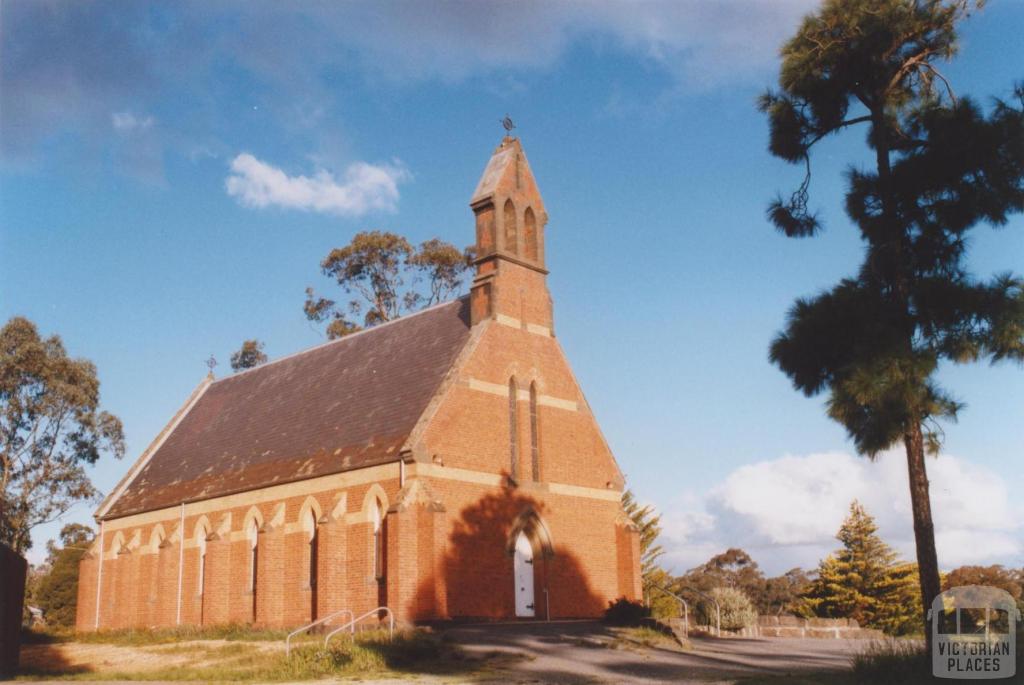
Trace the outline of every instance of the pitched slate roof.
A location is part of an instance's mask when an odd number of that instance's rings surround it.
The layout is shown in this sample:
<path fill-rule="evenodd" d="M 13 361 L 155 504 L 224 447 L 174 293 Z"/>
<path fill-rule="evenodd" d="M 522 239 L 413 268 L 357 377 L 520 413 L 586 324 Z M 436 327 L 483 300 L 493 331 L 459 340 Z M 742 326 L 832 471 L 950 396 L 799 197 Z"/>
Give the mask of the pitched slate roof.
<path fill-rule="evenodd" d="M 106 510 L 98 512 L 101 518 L 112 518 L 271 485 L 365 467 L 398 459 L 400 450 L 469 337 L 468 298 L 461 298 L 211 383 L 157 447 Z"/>

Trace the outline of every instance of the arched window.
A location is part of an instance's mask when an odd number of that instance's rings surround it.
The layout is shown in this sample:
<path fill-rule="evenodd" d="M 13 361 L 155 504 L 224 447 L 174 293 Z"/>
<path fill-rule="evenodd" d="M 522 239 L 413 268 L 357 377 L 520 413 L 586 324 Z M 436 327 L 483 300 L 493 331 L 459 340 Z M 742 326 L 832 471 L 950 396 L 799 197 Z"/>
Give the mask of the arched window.
<path fill-rule="evenodd" d="M 308 557 L 309 561 L 308 572 L 308 586 L 311 592 L 310 620 L 315 620 L 317 616 L 317 603 L 318 559 L 319 533 L 316 512 L 311 508 L 307 513 L 304 526 L 308 536 Z"/>
<path fill-rule="evenodd" d="M 511 200 L 507 200 L 504 206 L 504 215 L 503 219 L 505 235 L 505 247 L 506 251 L 516 254 L 518 253 L 518 236 L 516 215 L 515 208 Z"/>
<path fill-rule="evenodd" d="M 308 536 L 309 562 L 308 573 L 308 584 L 310 588 L 315 588 L 317 583 L 317 565 L 318 543 L 318 528 L 315 513 L 311 508 L 307 514 L 304 526 L 306 532 Z"/>
<path fill-rule="evenodd" d="M 197 594 L 201 596 L 204 594 L 206 565 L 207 543 L 207 534 L 205 530 L 200 530 L 197 536 L 198 552 L 198 590 Z"/>
<path fill-rule="evenodd" d="M 250 591 L 255 591 L 257 584 L 258 554 L 258 525 L 255 519 L 250 521 L 247 537 L 250 547 L 250 563 L 249 586 Z"/>
<path fill-rule="evenodd" d="M 531 451 L 531 460 L 533 480 L 540 481 L 540 467 L 539 446 L 538 423 L 537 390 L 535 382 L 531 382 L 530 389 L 530 402 L 529 409 L 530 413 Z"/>
<path fill-rule="evenodd" d="M 511 377 L 509 384 L 509 409 L 510 443 L 510 476 L 514 481 L 518 476 L 518 413 L 517 409 L 518 397 L 518 387 L 515 378 Z"/>
<path fill-rule="evenodd" d="M 196 582 L 197 594 L 199 597 L 199 624 L 203 625 L 205 620 L 207 605 L 207 599 L 205 595 L 205 580 L 207 564 L 207 540 L 210 535 L 210 529 L 208 525 L 204 520 L 197 524 L 195 531 L 195 542 L 197 549 L 197 578 Z M 184 538 L 179 542 L 184 546 Z"/>
<path fill-rule="evenodd" d="M 527 259 L 534 260 L 538 260 L 538 245 L 535 214 L 531 208 L 527 208 L 525 212 L 524 221 L 524 245 L 525 255 Z"/>
<path fill-rule="evenodd" d="M 254 619 L 256 614 L 256 595 L 258 584 L 258 524 L 254 517 L 250 522 L 247 536 L 250 547 L 250 562 L 249 589 L 252 593 L 253 597 L 253 613 Z"/>
<path fill-rule="evenodd" d="M 384 557 L 385 553 L 384 516 L 383 508 L 379 500 L 376 500 L 371 511 L 373 531 L 373 562 L 374 576 L 378 581 L 382 581 L 385 576 L 385 570 Z"/>

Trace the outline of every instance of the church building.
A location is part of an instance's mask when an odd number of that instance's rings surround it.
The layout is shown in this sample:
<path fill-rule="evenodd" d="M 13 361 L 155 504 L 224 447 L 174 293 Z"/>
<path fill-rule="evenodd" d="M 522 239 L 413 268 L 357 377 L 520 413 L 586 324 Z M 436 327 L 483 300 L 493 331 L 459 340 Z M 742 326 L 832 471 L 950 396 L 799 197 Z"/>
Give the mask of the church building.
<path fill-rule="evenodd" d="M 100 534 L 81 564 L 76 628 L 90 630 L 246 623 L 269 627 L 301 626 L 346 609 L 357 615 L 386 605 L 402 623 L 429 620 L 598 617 L 616 597 L 640 598 L 639 536 L 620 506 L 624 480 L 557 339 L 547 279 L 544 237 L 548 216 L 519 139 L 506 136 L 491 157 L 469 204 L 475 216 L 476 272 L 468 295 L 224 378 L 204 380 L 96 511 Z"/>

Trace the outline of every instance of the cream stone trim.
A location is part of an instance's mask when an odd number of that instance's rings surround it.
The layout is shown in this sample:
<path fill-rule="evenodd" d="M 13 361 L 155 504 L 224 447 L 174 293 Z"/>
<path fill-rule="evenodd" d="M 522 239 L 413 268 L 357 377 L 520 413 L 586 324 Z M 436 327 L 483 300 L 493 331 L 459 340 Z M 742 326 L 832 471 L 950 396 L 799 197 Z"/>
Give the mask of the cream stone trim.
<path fill-rule="evenodd" d="M 197 521 L 194 527 L 194 532 L 192 538 L 192 544 L 186 546 L 199 546 L 200 537 L 205 540 L 207 538 L 211 535 L 213 529 L 208 517 L 204 513 Z M 186 540 L 186 544 L 190 541 Z"/>
<path fill-rule="evenodd" d="M 124 546 L 125 542 L 124 530 L 119 530 L 114 536 L 108 549 L 109 550 L 101 550 L 101 553 L 104 558 L 108 560 L 116 560 L 119 553 Z"/>
<path fill-rule="evenodd" d="M 343 519 L 347 512 L 347 492 L 336 493 L 334 497 L 335 504 L 331 512 L 331 519 L 336 521 Z"/>
<path fill-rule="evenodd" d="M 502 325 L 517 329 L 522 329 L 522 323 L 519 319 L 503 314 L 499 313 L 495 315 L 495 321 Z"/>
<path fill-rule="evenodd" d="M 552 407 L 575 412 L 578 411 L 578 403 L 574 401 L 562 399 L 547 395 L 538 394 L 537 399 L 538 405 Z M 527 399 L 529 399 L 529 393 L 527 393 Z"/>
<path fill-rule="evenodd" d="M 175 522 L 170 535 L 168 539 L 169 543 L 173 544 L 178 543 L 184 538 L 184 532 L 180 520 L 177 522 Z"/>
<path fill-rule="evenodd" d="M 438 465 L 430 463 L 416 463 L 409 466 L 412 475 L 492 486 L 499 486 L 505 483 L 503 475 Z M 621 497 L 621 491 L 549 482 L 541 484 L 547 487 L 548 491 L 555 494 L 609 501 L 619 501 Z"/>
<path fill-rule="evenodd" d="M 231 534 L 232 532 L 232 513 L 229 511 L 223 514 L 215 528 L 214 533 L 220 538 L 226 540 L 232 540 Z M 243 532 L 242 538 L 246 529 L 246 525 L 251 518 L 256 518 L 258 527 L 262 525 L 262 516 L 257 507 L 253 506 L 249 510 L 243 519 L 241 531 Z"/>
<path fill-rule="evenodd" d="M 312 514 L 312 519 L 314 527 L 319 523 L 323 516 L 321 506 L 315 497 L 310 494 L 304 501 L 299 510 L 298 516 L 295 522 L 296 526 L 296 530 L 306 533 L 311 537 L 313 531 L 308 526 L 309 517 L 310 511 Z"/>
<path fill-rule="evenodd" d="M 360 511 L 366 517 L 366 521 L 370 519 L 372 508 L 378 500 L 382 511 L 387 512 L 390 507 L 389 499 L 384 489 L 377 483 L 376 483 L 368 489 L 364 496 Z"/>
<path fill-rule="evenodd" d="M 505 398 L 509 396 L 509 386 L 492 383 L 471 377 L 468 380 L 468 388 Z M 538 394 L 537 399 L 538 405 L 551 407 L 571 411 L 578 411 L 579 406 L 576 401 L 559 398 L 548 395 Z M 517 401 L 529 401 L 530 397 L 529 389 L 520 389 L 517 393 Z"/>
<path fill-rule="evenodd" d="M 617 502 L 621 500 L 622 492 L 612 489 L 603 489 L 557 483 L 548 483 L 549 491 L 556 494 Z"/>
<path fill-rule="evenodd" d="M 499 474 L 495 474 L 451 467 L 428 463 L 417 463 L 412 465 L 412 475 L 416 475 L 492 486 L 504 484 L 504 478 Z"/>
<path fill-rule="evenodd" d="M 212 514 L 223 510 L 243 507 L 248 505 L 279 501 L 298 496 L 331 490 L 339 490 L 368 483 L 397 479 L 399 468 L 396 461 L 371 467 L 272 486 L 185 504 L 185 515 Z M 176 521 L 180 515 L 180 504 L 165 508 L 105 521 L 105 526 L 109 532 L 171 520 Z"/>
<path fill-rule="evenodd" d="M 275 529 L 280 527 L 287 528 L 286 523 L 286 504 L 282 501 L 275 506 L 268 522 L 270 528 Z"/>
<path fill-rule="evenodd" d="M 160 544 L 166 539 L 166 534 L 162 524 L 157 524 L 153 529 L 150 536 L 149 548 L 148 551 L 153 552 L 158 552 Z"/>
<path fill-rule="evenodd" d="M 500 313 L 495 315 L 494 320 L 501 325 L 520 330 L 525 330 L 529 333 L 546 337 L 553 337 L 551 329 L 549 327 L 528 322 L 524 325 L 520 319 Z"/>
<path fill-rule="evenodd" d="M 468 385 L 470 389 L 488 393 L 498 396 L 508 398 L 509 389 L 507 384 L 495 384 L 470 377 L 468 380 Z"/>

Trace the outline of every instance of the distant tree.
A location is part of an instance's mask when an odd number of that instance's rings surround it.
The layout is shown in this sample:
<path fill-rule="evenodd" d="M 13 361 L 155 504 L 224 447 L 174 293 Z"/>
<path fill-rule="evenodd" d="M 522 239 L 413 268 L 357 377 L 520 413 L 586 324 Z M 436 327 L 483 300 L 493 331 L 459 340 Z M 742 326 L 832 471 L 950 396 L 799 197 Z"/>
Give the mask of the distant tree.
<path fill-rule="evenodd" d="M 801 568 L 794 568 L 779 576 L 765 579 L 762 596 L 751 598 L 762 614 L 769 615 L 794 614 L 800 616 L 809 616 L 812 612 L 801 597 L 811 585 L 811 580 L 807 573 Z"/>
<path fill-rule="evenodd" d="M 332 339 L 397 318 L 403 314 L 444 301 L 459 291 L 470 264 L 471 251 L 461 252 L 452 245 L 435 238 L 424 242 L 416 249 L 404 237 L 390 232 L 370 231 L 356 234 L 348 245 L 332 250 L 321 263 L 322 272 L 333 279 L 351 299 L 344 310 L 334 300 L 317 296 L 312 287 L 307 288 L 304 312 L 309 320 L 320 323 L 328 322 L 327 335 Z"/>
<path fill-rule="evenodd" d="M 94 365 L 87 360 L 69 358 L 58 335 L 42 340 L 33 322 L 21 317 L 14 317 L 0 329 L 0 499 L 0 540 L 23 554 L 31 545 L 31 530 L 37 525 L 55 520 L 80 501 L 96 499 L 98 493 L 89 480 L 83 465 L 95 463 L 103 453 L 110 453 L 119 458 L 124 454 L 123 427 L 117 417 L 99 409 L 99 382 Z"/>
<path fill-rule="evenodd" d="M 757 563 L 743 549 L 731 548 L 724 552 L 714 556 L 702 565 L 689 571 L 679 579 L 679 583 L 707 593 L 716 588 L 727 587 L 737 589 L 757 604 L 759 610 L 766 611 L 762 605 L 765 588 L 765 578 Z"/>
<path fill-rule="evenodd" d="M 969 566 L 957 567 L 944 576 L 943 589 L 968 585 L 979 585 L 995 587 L 1006 591 L 1014 598 L 1023 613 L 1024 611 L 1024 569 L 1018 571 L 1007 569 L 1000 565 L 984 566 Z"/>
<path fill-rule="evenodd" d="M 859 452 L 871 457 L 900 442 L 906 450 L 921 589 L 926 607 L 940 590 L 925 459 L 926 452 L 938 453 L 942 433 L 935 421 L 955 418 L 962 406 L 936 384 L 933 375 L 943 359 L 958 364 L 982 358 L 1024 360 L 1024 281 L 1010 274 L 979 282 L 965 268 L 969 231 L 979 224 L 1005 225 L 1009 214 L 1024 210 L 1024 90 L 1017 88 L 1015 105 L 997 101 L 988 115 L 969 99 L 957 97 L 938 64 L 956 54 L 958 23 L 968 15 L 971 3 L 966 0 L 826 0 L 818 10 L 806 17 L 794 37 L 783 46 L 778 91 L 765 94 L 759 104 L 770 120 L 770 152 L 788 162 L 805 166 L 806 176 L 794 194 L 771 204 L 767 215 L 777 228 L 790 237 L 813 236 L 822 226 L 808 206 L 811 150 L 820 140 L 862 123 L 868 126 L 866 142 L 874 161 L 869 169 L 851 168 L 847 173 L 846 211 L 866 244 L 864 263 L 856 274 L 816 297 L 798 300 L 789 314 L 785 330 L 771 344 L 770 357 L 808 397 L 828 390 L 827 414 L 845 427 Z"/>
<path fill-rule="evenodd" d="M 48 542 L 48 557 L 45 570 L 35 582 L 32 595 L 32 599 L 43 612 L 44 618 L 48 626 L 64 627 L 74 627 L 77 604 L 79 562 L 94 538 L 94 532 L 87 526 L 76 524 L 67 524 L 60 532 L 60 546 L 56 545 L 52 540 Z"/>
<path fill-rule="evenodd" d="M 896 554 L 877 534 L 877 527 L 873 519 L 858 502 L 854 501 L 836 537 L 842 542 L 843 547 L 823 560 L 819 565 L 816 579 L 812 582 L 804 595 L 816 615 L 831 618 L 853 618 L 862 626 L 906 632 L 919 632 L 921 628 L 920 594 L 912 587 L 917 581 L 914 565 L 898 563 Z M 908 625 L 907 615 L 914 617 L 912 626 Z"/>
<path fill-rule="evenodd" d="M 250 339 L 243 342 L 239 350 L 235 352 L 231 355 L 230 363 L 232 368 L 235 372 L 255 367 L 268 361 L 268 357 L 264 352 L 264 344 L 260 341 L 256 339 Z"/>

